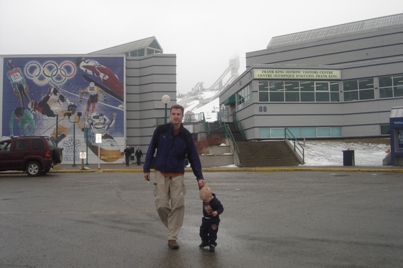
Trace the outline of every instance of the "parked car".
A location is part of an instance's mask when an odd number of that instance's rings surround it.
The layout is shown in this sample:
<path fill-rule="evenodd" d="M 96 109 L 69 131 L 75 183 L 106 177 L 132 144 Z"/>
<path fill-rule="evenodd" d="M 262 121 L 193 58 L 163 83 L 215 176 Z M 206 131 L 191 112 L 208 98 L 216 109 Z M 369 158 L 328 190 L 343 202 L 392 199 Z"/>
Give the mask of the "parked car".
<path fill-rule="evenodd" d="M 63 148 L 57 148 L 55 143 L 51 137 L 45 136 L 25 136 L 23 137 L 12 137 L 12 138 L 0 141 L 0 171 L 20 170 L 26 172 L 28 176 L 36 176 L 43 175 L 49 172 L 53 166 L 62 162 L 62 154 Z"/>

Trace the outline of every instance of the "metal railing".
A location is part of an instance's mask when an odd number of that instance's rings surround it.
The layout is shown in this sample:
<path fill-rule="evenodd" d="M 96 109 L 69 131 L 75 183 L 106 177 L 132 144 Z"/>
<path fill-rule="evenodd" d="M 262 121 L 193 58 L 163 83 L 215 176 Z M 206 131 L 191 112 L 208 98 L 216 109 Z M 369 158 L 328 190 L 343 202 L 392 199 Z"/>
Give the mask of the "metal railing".
<path fill-rule="evenodd" d="M 285 128 L 285 133 L 284 135 L 285 139 L 291 140 L 293 144 L 293 147 L 294 151 L 298 151 L 301 157 L 302 157 L 302 161 L 303 165 L 305 163 L 304 158 L 304 149 L 303 147 L 288 128 Z"/>
<path fill-rule="evenodd" d="M 228 125 L 224 123 L 224 125 L 225 137 L 229 139 L 231 141 L 234 151 L 235 152 L 239 162 L 239 166 L 241 166 L 241 161 L 240 152 L 236 142 Z"/>
<path fill-rule="evenodd" d="M 206 120 L 204 114 L 204 112 L 199 113 L 201 114 L 202 120 L 204 126 L 205 132 L 208 134 L 206 135 L 210 135 L 211 132 L 209 123 Z"/>

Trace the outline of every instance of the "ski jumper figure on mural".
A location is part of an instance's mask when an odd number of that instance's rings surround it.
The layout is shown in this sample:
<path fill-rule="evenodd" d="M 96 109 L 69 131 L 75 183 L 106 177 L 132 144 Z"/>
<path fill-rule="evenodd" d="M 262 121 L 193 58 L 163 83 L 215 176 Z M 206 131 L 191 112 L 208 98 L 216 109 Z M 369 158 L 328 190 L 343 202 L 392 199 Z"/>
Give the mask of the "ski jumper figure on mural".
<path fill-rule="evenodd" d="M 91 114 L 95 112 L 97 101 L 98 103 L 99 97 L 99 92 L 103 94 L 104 100 L 105 103 L 106 101 L 106 93 L 100 88 L 96 86 L 94 82 L 90 82 L 88 87 L 80 91 L 79 96 L 79 101 L 81 104 L 82 100 L 82 95 L 85 93 L 89 93 L 88 99 L 87 101 L 85 117 L 88 118 L 89 112 L 90 106 L 91 108 Z"/>
<path fill-rule="evenodd" d="M 13 88 L 14 93 L 16 96 L 19 102 L 20 106 L 25 107 L 24 105 L 23 96 L 27 99 L 28 103 L 32 101 L 29 95 L 29 87 L 26 82 L 25 78 L 20 68 L 14 66 L 14 62 L 12 60 L 8 60 L 7 64 L 8 64 L 9 71 L 7 71 L 7 76 Z"/>

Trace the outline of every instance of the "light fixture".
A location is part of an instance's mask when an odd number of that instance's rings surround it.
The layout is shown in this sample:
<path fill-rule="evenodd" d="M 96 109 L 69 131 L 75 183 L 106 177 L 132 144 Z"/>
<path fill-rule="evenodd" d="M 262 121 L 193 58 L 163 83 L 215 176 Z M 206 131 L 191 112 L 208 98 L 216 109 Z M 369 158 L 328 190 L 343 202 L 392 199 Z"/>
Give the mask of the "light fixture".
<path fill-rule="evenodd" d="M 167 122 L 167 105 L 170 101 L 170 96 L 168 95 L 163 95 L 161 100 L 165 107 L 165 114 L 164 121 L 166 125 Z"/>

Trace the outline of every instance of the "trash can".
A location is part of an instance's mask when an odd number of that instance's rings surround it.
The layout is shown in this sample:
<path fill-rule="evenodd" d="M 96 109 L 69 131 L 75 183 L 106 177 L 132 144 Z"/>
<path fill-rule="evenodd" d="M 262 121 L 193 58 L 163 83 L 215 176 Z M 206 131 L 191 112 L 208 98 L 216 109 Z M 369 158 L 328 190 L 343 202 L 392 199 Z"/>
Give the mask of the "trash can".
<path fill-rule="evenodd" d="M 354 150 L 344 150 L 343 153 L 343 166 L 355 166 L 355 163 Z"/>

